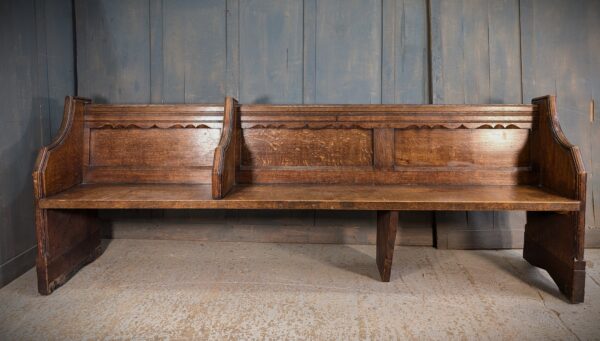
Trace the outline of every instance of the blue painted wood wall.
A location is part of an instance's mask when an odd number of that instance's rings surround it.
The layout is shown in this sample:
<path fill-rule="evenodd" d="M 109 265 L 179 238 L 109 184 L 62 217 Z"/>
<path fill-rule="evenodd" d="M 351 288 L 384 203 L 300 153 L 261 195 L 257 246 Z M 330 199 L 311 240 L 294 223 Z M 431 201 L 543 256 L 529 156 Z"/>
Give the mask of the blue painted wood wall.
<path fill-rule="evenodd" d="M 600 52 L 599 35 L 600 2 L 553 0 L 234 0 L 109 1 L 79 1 L 76 6 L 79 83 L 79 94 L 104 102 L 174 103 L 221 102 L 224 95 L 232 95 L 244 103 L 528 103 L 534 96 L 557 93 L 561 119 L 570 138 L 582 147 L 590 181 L 587 221 L 589 226 L 600 226 L 600 185 L 593 173 L 600 172 L 598 150 L 598 122 L 590 119 L 590 103 L 599 92 L 598 61 L 593 58 Z M 525 218 L 523 213 L 485 212 L 458 213 L 436 212 L 438 247 L 512 247 L 521 245 Z M 433 213 L 407 214 L 407 220 L 419 222 L 429 234 Z M 348 218 L 343 214 L 312 212 L 307 220 L 318 225 L 319 217 L 341 221 Z M 599 234 L 591 229 L 590 238 L 600 244 Z M 265 214 L 262 223 L 267 224 L 270 216 Z M 370 224 L 372 219 L 366 214 L 362 217 Z"/>
<path fill-rule="evenodd" d="M 587 244 L 600 246 L 600 216 L 600 127 L 597 101 L 600 91 L 600 1 L 568 0 L 139 0 L 97 0 L 75 1 L 77 78 L 74 67 L 72 5 L 68 0 L 8 0 L 0 2 L 0 123 L 0 267 L 3 280 L 21 264 L 30 264 L 35 251 L 30 174 L 37 148 L 48 141 L 60 123 L 63 96 L 77 92 L 98 102 L 173 103 L 222 102 L 224 95 L 232 95 L 244 103 L 528 103 L 532 97 L 549 93 L 558 95 L 560 119 L 569 138 L 581 147 L 589 174 L 587 221 Z M 183 218 L 217 224 L 227 221 L 232 230 L 206 233 L 208 237 L 252 240 L 259 225 L 272 236 L 283 227 L 288 232 L 273 240 L 320 241 L 370 242 L 373 234 L 363 234 L 359 228 L 371 226 L 375 218 L 371 214 L 319 212 L 213 212 L 209 217 L 188 211 Z M 522 243 L 523 214 L 436 212 L 438 244 L 442 247 L 511 247 Z M 405 214 L 408 227 L 421 231 L 423 238 L 412 239 L 417 244 L 429 244 L 433 213 Z M 323 237 L 327 226 L 338 226 L 339 237 Z M 152 212 L 153 217 L 181 217 L 182 213 Z"/>
<path fill-rule="evenodd" d="M 37 153 L 41 146 L 50 142 L 52 134 L 57 131 L 62 119 L 64 96 L 75 92 L 74 71 L 72 4 L 70 0 L 1 0 L 0 5 L 0 282 L 0 287 L 33 266 L 36 254 L 34 225 L 33 192 L 31 174 Z"/>

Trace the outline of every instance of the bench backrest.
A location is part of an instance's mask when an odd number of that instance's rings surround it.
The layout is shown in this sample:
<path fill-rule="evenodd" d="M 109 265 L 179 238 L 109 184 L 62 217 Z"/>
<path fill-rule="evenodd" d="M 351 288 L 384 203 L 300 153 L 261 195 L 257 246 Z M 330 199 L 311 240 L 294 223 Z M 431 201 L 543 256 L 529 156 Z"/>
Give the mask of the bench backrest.
<path fill-rule="evenodd" d="M 85 106 L 84 121 L 84 144 L 83 153 L 84 183 L 211 183 L 214 150 L 220 138 L 223 118 L 223 105 L 111 105 L 89 104 Z"/>
<path fill-rule="evenodd" d="M 427 183 L 452 184 L 519 184 L 533 182 L 529 136 L 537 111 L 533 105 L 312 105 L 290 106 L 264 105 L 242 105 L 239 109 L 241 116 L 242 147 L 238 183 L 328 183 L 423 184 Z"/>
<path fill-rule="evenodd" d="M 307 183 L 374 184 L 522 184 L 535 182 L 532 166 L 530 136 L 537 111 L 534 105 L 241 105 L 231 102 L 232 117 L 236 124 L 234 137 L 236 166 L 234 181 L 238 183 Z M 83 180 L 88 183 L 211 183 L 216 148 L 222 135 L 224 105 L 113 105 L 87 104 L 84 112 Z"/>

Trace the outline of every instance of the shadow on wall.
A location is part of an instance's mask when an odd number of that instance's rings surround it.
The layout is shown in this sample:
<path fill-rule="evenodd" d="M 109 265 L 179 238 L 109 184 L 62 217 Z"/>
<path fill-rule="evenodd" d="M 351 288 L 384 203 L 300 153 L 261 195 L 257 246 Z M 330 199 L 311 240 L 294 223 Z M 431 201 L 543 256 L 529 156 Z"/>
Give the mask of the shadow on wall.
<path fill-rule="evenodd" d="M 270 104 L 271 102 L 269 96 L 265 95 L 258 97 L 253 101 L 253 103 L 258 104 Z"/>
<path fill-rule="evenodd" d="M 99 104 L 108 104 L 109 102 L 107 98 L 100 95 L 91 95 L 92 103 Z M 88 98 L 87 96 L 86 98 Z"/>

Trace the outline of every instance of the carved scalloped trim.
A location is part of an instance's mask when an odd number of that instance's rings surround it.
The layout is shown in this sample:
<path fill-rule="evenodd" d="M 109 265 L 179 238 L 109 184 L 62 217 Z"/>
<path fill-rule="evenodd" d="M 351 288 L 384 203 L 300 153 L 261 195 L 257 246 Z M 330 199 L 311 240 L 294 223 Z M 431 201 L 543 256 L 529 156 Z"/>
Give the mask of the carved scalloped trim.
<path fill-rule="evenodd" d="M 250 125 L 243 127 L 246 129 L 372 129 L 379 126 L 377 123 L 361 123 L 355 124 L 333 123 L 302 123 L 289 122 L 285 123 L 275 123 Z M 407 123 L 402 123 L 398 124 L 385 124 L 386 127 L 401 129 L 524 129 L 529 127 L 519 125 L 512 123 L 508 124 L 470 123 L 421 124 Z M 96 126 L 92 126 L 92 128 L 99 129 L 210 129 L 211 127 L 205 124 L 161 124 L 153 123 L 143 124 L 137 123 L 133 124 L 103 123 Z"/>
<path fill-rule="evenodd" d="M 492 126 L 493 125 L 488 124 L 484 124 L 484 125 L 477 127 L 477 129 L 520 129 L 522 128 L 517 125 L 513 124 L 496 124 Z"/>
<path fill-rule="evenodd" d="M 205 124 L 172 124 L 168 125 L 156 124 L 138 124 L 140 123 L 132 124 L 119 124 L 105 123 L 93 128 L 98 129 L 209 129 L 210 127 Z"/>
<path fill-rule="evenodd" d="M 283 124 L 257 124 L 249 127 L 245 127 L 245 129 L 370 129 L 372 128 L 365 125 L 357 124 L 327 124 L 319 123 L 315 124 L 297 123 L 285 123 Z"/>

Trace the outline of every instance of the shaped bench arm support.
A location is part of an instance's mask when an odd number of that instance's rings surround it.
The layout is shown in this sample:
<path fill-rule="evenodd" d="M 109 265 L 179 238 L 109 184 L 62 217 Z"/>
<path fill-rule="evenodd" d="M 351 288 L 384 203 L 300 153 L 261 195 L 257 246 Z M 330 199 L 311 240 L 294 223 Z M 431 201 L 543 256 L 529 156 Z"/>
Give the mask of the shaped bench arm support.
<path fill-rule="evenodd" d="M 215 150 L 214 155 L 212 178 L 212 195 L 213 199 L 221 199 L 235 186 L 236 180 L 236 171 L 238 167 L 240 140 L 240 120 L 237 101 L 231 97 L 226 97 L 224 109 L 223 126 L 219 143 Z"/>
<path fill-rule="evenodd" d="M 538 172 L 540 185 L 566 197 L 579 200 L 585 200 L 585 186 L 586 174 L 581 154 L 578 147 L 569 142 L 562 130 L 558 118 L 556 100 L 555 96 L 549 95 L 532 99 L 532 103 L 538 106 L 539 116 L 537 121 L 538 127 L 534 127 L 533 145 L 534 165 Z"/>
<path fill-rule="evenodd" d="M 50 144 L 41 148 L 37 157 L 33 173 L 34 193 L 36 200 L 52 195 L 65 190 L 82 182 L 83 172 L 83 159 L 84 109 L 86 104 L 91 103 L 90 99 L 68 96 L 65 99 L 63 118 L 60 128 L 56 136 Z"/>
<path fill-rule="evenodd" d="M 532 131 L 531 148 L 532 166 L 538 175 L 538 185 L 550 191 L 566 197 L 580 201 L 580 210 L 572 212 L 528 212 L 525 230 L 523 256 L 530 264 L 546 269 L 570 302 L 575 303 L 584 301 L 585 274 L 584 247 L 586 196 L 586 174 L 579 149 L 568 141 L 559 124 L 555 96 L 545 96 L 531 100 L 537 106 L 539 114 Z"/>
<path fill-rule="evenodd" d="M 584 221 L 586 204 L 586 188 L 587 174 L 585 170 L 581 153 L 578 147 L 569 142 L 562 130 L 558 118 L 556 100 L 555 96 L 549 95 L 532 99 L 532 103 L 538 106 L 539 116 L 537 121 L 538 127 L 534 127 L 534 133 L 532 146 L 533 166 L 539 175 L 538 182 L 539 186 L 566 197 L 581 201 L 581 206 L 578 213 L 576 246 L 577 250 L 576 259 L 583 259 L 583 241 L 585 225 Z"/>
<path fill-rule="evenodd" d="M 63 284 L 79 269 L 86 264 L 94 260 L 101 252 L 100 241 L 102 223 L 93 210 L 63 210 L 43 209 L 39 208 L 39 200 L 48 196 L 61 192 L 81 183 L 83 179 L 84 112 L 86 104 L 92 102 L 88 99 L 75 97 L 66 97 L 62 124 L 58 133 L 50 145 L 42 147 L 38 155 L 33 173 L 35 204 L 35 214 L 37 245 L 37 255 L 36 264 L 38 284 L 38 291 L 45 295 L 49 294 L 57 287 Z"/>

